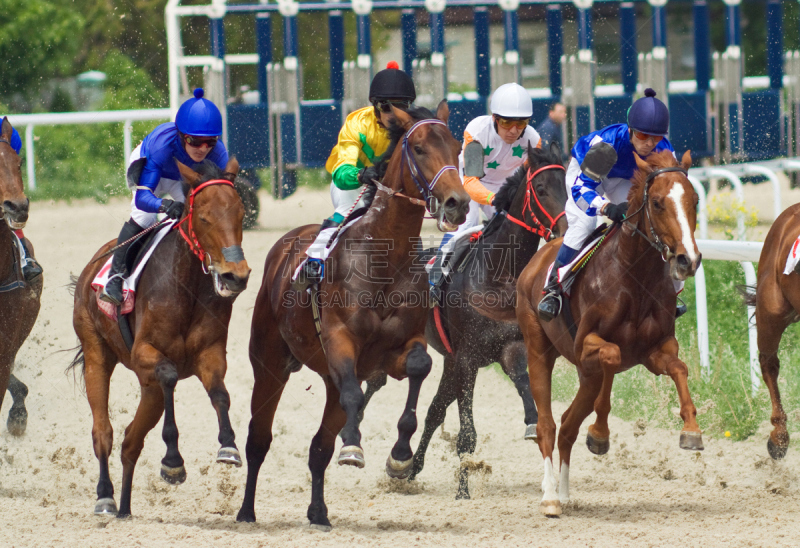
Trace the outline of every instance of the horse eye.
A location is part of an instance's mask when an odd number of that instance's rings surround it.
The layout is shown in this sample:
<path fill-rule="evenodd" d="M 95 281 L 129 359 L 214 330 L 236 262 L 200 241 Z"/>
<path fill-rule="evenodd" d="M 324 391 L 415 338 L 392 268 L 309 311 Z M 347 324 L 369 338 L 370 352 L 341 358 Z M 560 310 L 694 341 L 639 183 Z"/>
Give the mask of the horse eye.
<path fill-rule="evenodd" d="M 415 145 L 414 149 L 417 154 L 424 154 L 424 152 L 423 148 L 419 145 Z"/>
<path fill-rule="evenodd" d="M 663 210 L 664 209 L 662 204 L 661 201 L 662 200 L 653 200 L 653 202 L 652 202 L 655 209 L 659 210 Z"/>
<path fill-rule="evenodd" d="M 205 217 L 201 216 L 198 215 L 198 219 L 201 223 L 205 224 L 209 224 L 209 222 Z"/>

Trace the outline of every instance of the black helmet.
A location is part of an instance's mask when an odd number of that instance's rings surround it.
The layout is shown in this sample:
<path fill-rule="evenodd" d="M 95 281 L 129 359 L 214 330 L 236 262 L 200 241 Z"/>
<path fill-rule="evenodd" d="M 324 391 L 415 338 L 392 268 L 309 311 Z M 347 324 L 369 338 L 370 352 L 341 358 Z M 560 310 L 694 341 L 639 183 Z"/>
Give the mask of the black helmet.
<path fill-rule="evenodd" d="M 410 76 L 400 69 L 396 62 L 391 61 L 387 64 L 387 68 L 378 72 L 374 77 L 371 83 L 369 91 L 369 101 L 372 103 L 383 100 L 392 99 L 408 100 L 411 104 L 416 98 L 416 93 L 414 84 Z"/>

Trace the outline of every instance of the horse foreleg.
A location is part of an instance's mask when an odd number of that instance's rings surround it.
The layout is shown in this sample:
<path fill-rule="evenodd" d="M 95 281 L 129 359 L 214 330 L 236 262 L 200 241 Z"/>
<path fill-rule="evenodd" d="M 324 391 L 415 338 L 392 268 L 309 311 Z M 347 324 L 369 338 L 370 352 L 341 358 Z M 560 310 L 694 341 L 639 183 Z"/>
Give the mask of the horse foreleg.
<path fill-rule="evenodd" d="M 131 499 L 132 481 L 135 467 L 142 450 L 145 437 L 157 424 L 165 407 L 164 393 L 160 386 L 154 382 L 141 385 L 141 398 L 133 420 L 126 429 L 122 445 L 121 455 L 123 475 L 119 511 L 116 517 L 121 518 L 130 517 L 131 513 L 130 503 Z"/>
<path fill-rule="evenodd" d="M 351 416 L 343 410 L 340 403 L 341 399 L 337 388 L 330 378 L 326 378 L 326 404 L 321 425 L 313 439 L 309 451 L 309 465 L 312 481 L 312 491 L 311 502 L 307 511 L 307 515 L 312 528 L 327 531 L 331 530 L 327 507 L 324 500 L 324 481 L 325 471 L 331 460 L 334 450 L 336 436 L 344 424 L 351 420 Z"/>
<path fill-rule="evenodd" d="M 28 389 L 26 385 L 20 381 L 11 373 L 9 381 L 8 390 L 12 397 L 13 401 L 12 406 L 9 411 L 9 415 L 7 421 L 7 428 L 10 433 L 15 436 L 22 436 L 26 430 L 28 414 L 25 405 L 25 399 L 28 394 Z"/>
<path fill-rule="evenodd" d="M 530 389 L 530 381 L 527 369 L 527 355 L 523 341 L 515 341 L 504 347 L 500 363 L 504 371 L 513 382 L 523 403 L 525 427 L 524 439 L 535 441 L 538 418 L 538 413 Z"/>
<path fill-rule="evenodd" d="M 357 414 L 356 421 L 357 419 L 357 425 L 360 431 L 360 426 L 363 421 L 365 410 L 371 399 L 380 389 L 386 385 L 387 381 L 387 374 L 381 370 L 377 375 L 371 378 L 367 382 L 367 388 L 364 397 L 364 402 Z"/>
<path fill-rule="evenodd" d="M 469 360 L 463 358 L 456 361 L 456 369 L 458 381 L 457 397 L 458 401 L 460 425 L 459 434 L 457 440 L 457 453 L 461 462 L 458 475 L 458 487 L 456 499 L 470 499 L 468 484 L 469 468 L 463 460 L 465 455 L 474 454 L 477 440 L 477 434 L 474 423 L 473 406 L 474 391 L 478 369 L 477 367 L 469 363 Z"/>
<path fill-rule="evenodd" d="M 436 393 L 429 406 L 422 435 L 415 455 L 414 453 L 412 471 L 409 480 L 413 480 L 418 473 L 423 469 L 425 456 L 428 446 L 435 431 L 444 421 L 446 414 L 447 407 L 456 400 L 457 396 L 455 361 L 452 355 L 448 354 L 444 358 L 443 373 Z"/>
<path fill-rule="evenodd" d="M 247 478 L 244 499 L 236 520 L 240 522 L 255 522 L 256 518 L 254 508 L 257 480 L 260 469 L 270 448 L 273 439 L 272 430 L 273 422 L 276 410 L 289 375 L 286 368 L 268 367 L 280 360 L 272 361 L 266 364 L 253 358 L 251 347 L 251 359 L 253 366 L 255 381 L 251 401 L 251 418 L 246 446 L 247 470 Z"/>
<path fill-rule="evenodd" d="M 338 459 L 338 464 L 355 466 L 362 469 L 365 465 L 364 455 L 361 445 L 361 435 L 358 423 L 358 413 L 364 403 L 364 395 L 355 373 L 356 353 L 355 346 L 348 337 L 340 333 L 333 333 L 326 345 L 331 380 L 339 392 L 339 404 L 346 414 L 346 422 L 341 432 L 343 443 Z"/>
<path fill-rule="evenodd" d="M 235 443 L 235 436 L 229 416 L 230 402 L 230 397 L 224 383 L 224 378 L 226 370 L 225 346 L 209 348 L 199 357 L 197 367 L 197 374 L 209 396 L 218 418 L 219 433 L 218 440 L 221 446 L 218 452 L 216 460 L 218 463 L 231 464 L 241 468 L 242 464 L 241 456 Z"/>
<path fill-rule="evenodd" d="M 164 408 L 164 419 L 162 433 L 162 438 L 167 447 L 165 456 L 162 460 L 161 475 L 164 480 L 171 484 L 182 484 L 186 478 L 186 472 L 183 459 L 180 453 L 178 445 L 179 434 L 175 418 L 174 401 L 174 392 L 178 379 L 177 369 L 172 363 L 165 360 L 159 363 L 155 369 L 155 375 L 163 392 Z"/>
<path fill-rule="evenodd" d="M 587 446 L 592 453 L 600 455 L 606 454 L 610 448 L 609 437 L 608 417 L 611 407 L 611 394 L 614 377 L 621 364 L 621 352 L 619 346 L 608 342 L 594 333 L 591 333 L 584 338 L 580 361 L 583 372 L 595 371 L 599 368 L 602 372 L 602 384 L 594 402 L 594 410 L 596 414 L 596 422 L 588 427 Z M 575 409 L 574 411 L 578 417 L 582 413 L 583 409 Z M 587 414 L 579 420 L 581 423 Z"/>
<path fill-rule="evenodd" d="M 680 435 L 680 448 L 690 450 L 703 450 L 702 434 L 696 419 L 696 408 L 692 401 L 688 387 L 688 369 L 685 363 L 678 358 L 678 341 L 674 338 L 670 338 L 656 351 L 651 354 L 645 362 L 645 366 L 656 374 L 669 374 L 676 386 L 680 404 L 680 415 L 685 423 Z"/>
<path fill-rule="evenodd" d="M 398 423 L 398 439 L 392 449 L 386 463 L 386 473 L 393 478 L 405 479 L 411 474 L 413 461 L 413 452 L 410 445 L 410 440 L 417 428 L 416 410 L 422 383 L 430 372 L 432 364 L 432 360 L 423 343 L 418 340 L 407 343 L 407 352 L 405 358 L 405 370 L 409 384 L 408 396 L 404 410 Z"/>

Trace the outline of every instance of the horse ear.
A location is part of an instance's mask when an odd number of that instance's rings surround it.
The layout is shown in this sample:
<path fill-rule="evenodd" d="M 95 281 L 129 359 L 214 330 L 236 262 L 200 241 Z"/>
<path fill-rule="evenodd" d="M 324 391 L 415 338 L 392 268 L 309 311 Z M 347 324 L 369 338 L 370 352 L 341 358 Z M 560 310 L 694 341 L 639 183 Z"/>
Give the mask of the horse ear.
<path fill-rule="evenodd" d="M 636 152 L 632 152 L 638 169 L 644 173 L 648 174 L 653 171 L 649 164 L 640 157 Z"/>
<path fill-rule="evenodd" d="M 10 141 L 13 132 L 13 128 L 7 117 L 4 116 L 2 122 L 2 128 L 0 131 L 0 136 L 7 141 Z"/>
<path fill-rule="evenodd" d="M 192 187 L 193 187 L 199 182 L 201 178 L 200 174 L 199 174 L 189 167 L 182 163 L 176 159 L 175 161 L 183 179 Z"/>
<path fill-rule="evenodd" d="M 527 148 L 527 152 L 526 157 L 523 163 L 523 164 L 526 169 L 530 168 L 530 167 L 534 153 L 535 148 L 531 145 L 530 141 L 528 141 Z"/>
<path fill-rule="evenodd" d="M 690 150 L 687 150 L 684 154 L 681 161 L 681 166 L 684 170 L 688 171 L 691 168 L 692 164 L 692 160 L 690 152 Z"/>
<path fill-rule="evenodd" d="M 436 118 L 443 122 L 447 124 L 449 116 L 449 107 L 447 99 L 443 99 L 437 106 Z"/>
<path fill-rule="evenodd" d="M 407 131 L 409 129 L 413 126 L 414 122 L 412 118 L 408 113 L 401 109 L 392 106 L 392 111 L 399 124 Z"/>
<path fill-rule="evenodd" d="M 228 162 L 225 168 L 224 172 L 225 178 L 226 178 L 233 182 L 238 174 L 240 166 L 238 161 L 235 157 L 231 157 Z"/>
<path fill-rule="evenodd" d="M 550 152 L 554 157 L 558 159 L 558 163 L 561 163 L 562 151 L 560 146 L 557 141 L 553 140 L 550 145 Z"/>

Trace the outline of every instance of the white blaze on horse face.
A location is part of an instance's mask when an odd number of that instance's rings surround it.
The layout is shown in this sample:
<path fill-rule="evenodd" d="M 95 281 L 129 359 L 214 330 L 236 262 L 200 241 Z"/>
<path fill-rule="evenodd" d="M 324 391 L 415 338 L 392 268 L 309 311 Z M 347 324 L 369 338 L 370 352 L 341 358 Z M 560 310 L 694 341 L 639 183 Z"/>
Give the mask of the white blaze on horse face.
<path fill-rule="evenodd" d="M 684 195 L 684 190 L 683 185 L 674 182 L 667 197 L 674 201 L 676 212 L 676 218 L 679 224 L 681 230 L 682 236 L 681 240 L 687 255 L 694 265 L 697 259 L 696 248 L 693 237 L 693 231 L 689 225 L 688 218 L 685 210 L 682 206 L 682 199 Z"/>
<path fill-rule="evenodd" d="M 569 494 L 569 464 L 562 461 L 560 467 L 559 494 L 558 494 L 561 504 L 564 505 L 568 504 L 570 499 Z"/>
<path fill-rule="evenodd" d="M 558 484 L 555 474 L 551 457 L 546 457 L 544 460 L 544 476 L 542 481 L 543 501 L 553 501 L 558 500 L 557 490 Z"/>

